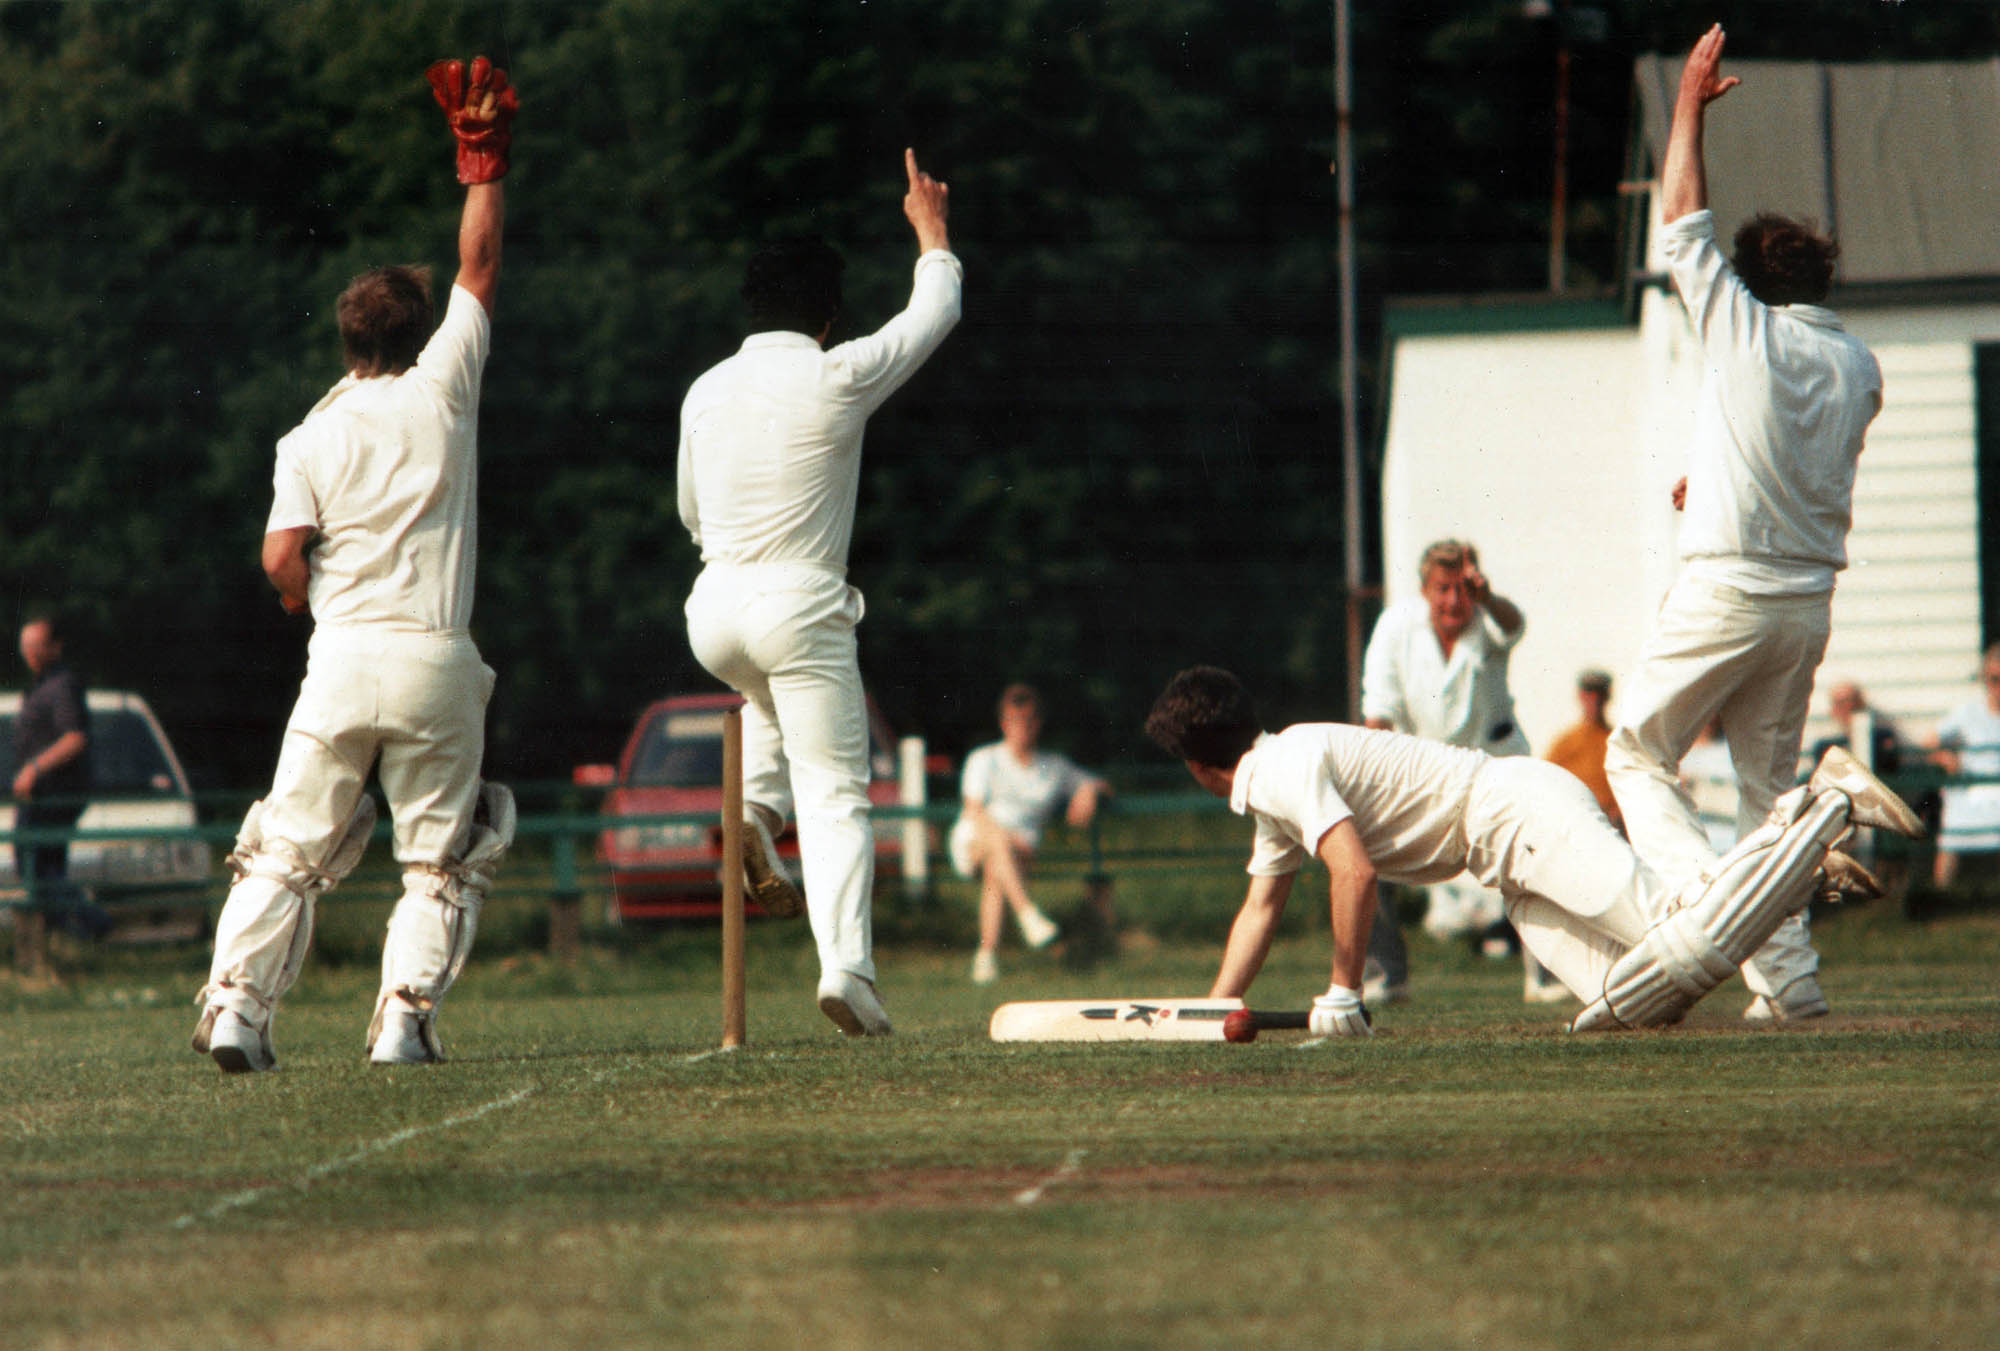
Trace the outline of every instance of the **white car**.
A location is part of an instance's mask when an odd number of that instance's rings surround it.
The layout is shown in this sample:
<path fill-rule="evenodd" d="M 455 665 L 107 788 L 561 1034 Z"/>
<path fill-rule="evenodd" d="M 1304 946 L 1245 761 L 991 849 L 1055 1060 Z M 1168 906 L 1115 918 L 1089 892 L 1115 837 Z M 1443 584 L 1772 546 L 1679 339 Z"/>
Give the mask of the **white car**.
<path fill-rule="evenodd" d="M 188 779 L 162 728 L 144 700 L 135 693 L 89 689 L 86 695 L 90 718 L 89 745 L 93 783 L 90 800 L 76 827 L 80 830 L 156 829 L 195 826 L 197 817 Z M 68 878 L 94 900 L 111 902 L 173 892 L 190 892 L 189 901 L 204 903 L 213 863 L 211 847 L 201 839 L 152 835 L 128 840 L 77 840 L 69 847 Z M 13 733 L 23 696 L 17 692 L 0 692 L 0 829 L 13 829 L 16 806 L 6 792 L 16 773 Z M 21 899 L 22 894 L 13 847 L 0 845 L 0 901 Z"/>

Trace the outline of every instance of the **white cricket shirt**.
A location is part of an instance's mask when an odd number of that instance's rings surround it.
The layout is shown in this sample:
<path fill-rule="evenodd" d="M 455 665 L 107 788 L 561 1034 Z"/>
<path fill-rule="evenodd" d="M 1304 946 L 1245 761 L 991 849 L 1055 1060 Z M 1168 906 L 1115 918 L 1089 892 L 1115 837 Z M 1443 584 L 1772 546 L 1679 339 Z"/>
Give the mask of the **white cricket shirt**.
<path fill-rule="evenodd" d="M 308 598 L 316 626 L 375 625 L 434 632 L 467 630 L 470 621 L 476 560 L 477 414 L 482 372 L 490 348 L 490 322 L 484 307 L 468 291 L 453 286 L 443 321 L 409 371 L 365 379 L 348 376 L 334 386 L 295 429 L 278 442 L 269 533 L 306 525 L 319 533 L 311 551 Z"/>
<path fill-rule="evenodd" d="M 1080 767 L 1058 753 L 1036 749 L 1024 766 L 1001 741 L 976 748 L 966 759 L 961 780 L 963 800 L 979 804 L 997 824 L 1024 835 L 1031 845 L 1039 845 L 1043 828 L 1055 811 L 1066 804 L 1090 778 Z"/>
<path fill-rule="evenodd" d="M 1834 313 L 1817 305 L 1768 306 L 1751 295 L 1717 246 L 1713 214 L 1703 209 L 1666 224 L 1663 237 L 1669 266 L 1701 345 L 1708 368 L 1697 401 L 1679 546 L 1690 572 L 1752 594 L 1809 594 L 1832 589 L 1835 573 L 1847 564 L 1845 540 L 1851 522 L 1853 481 L 1867 426 L 1879 410 L 1882 381 L 1878 363 L 1862 342 L 1846 333 Z"/>
<path fill-rule="evenodd" d="M 1432 626 L 1427 602 L 1421 596 L 1406 598 L 1387 607 L 1377 621 L 1364 656 L 1362 699 L 1363 718 L 1381 718 L 1396 730 L 1430 740 L 1501 755 L 1529 753 L 1529 744 L 1518 726 L 1507 679 L 1512 650 L 1525 633 L 1525 624 L 1510 635 L 1479 605 L 1447 658 Z"/>
<path fill-rule="evenodd" d="M 1261 738 L 1237 764 L 1230 806 L 1237 814 L 1252 814 L 1256 829 L 1248 873 L 1273 877 L 1299 871 L 1329 829 L 1351 818 L 1380 877 L 1418 885 L 1448 880 L 1465 869 L 1468 852 L 1463 827 L 1473 781 L 1488 758 L 1479 752 L 1347 724 L 1299 724 Z"/>
<path fill-rule="evenodd" d="M 812 337 L 787 330 L 752 334 L 733 355 L 696 379 L 683 402 L 678 455 L 678 510 L 706 563 L 808 563 L 844 572 L 851 539 L 866 418 L 908 380 L 959 320 L 962 266 L 949 251 L 931 250 L 918 258 L 909 306 L 877 332 L 823 351 Z"/>

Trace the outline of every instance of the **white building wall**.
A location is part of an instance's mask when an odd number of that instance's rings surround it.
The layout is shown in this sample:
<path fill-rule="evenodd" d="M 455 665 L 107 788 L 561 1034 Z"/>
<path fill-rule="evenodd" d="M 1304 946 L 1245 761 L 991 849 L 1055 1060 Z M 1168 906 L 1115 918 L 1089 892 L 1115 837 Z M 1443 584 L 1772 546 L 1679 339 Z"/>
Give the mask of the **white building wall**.
<path fill-rule="evenodd" d="M 1538 750 L 1575 719 L 1574 677 L 1585 666 L 1619 669 L 1638 644 L 1650 606 L 1634 596 L 1659 596 L 1671 575 L 1671 519 L 1661 467 L 1636 454 L 1644 370 L 1639 332 L 1616 330 L 1410 338 L 1396 342 L 1382 484 L 1385 601 L 1417 593 L 1417 563 L 1428 543 L 1451 536 L 1472 540 L 1495 588 L 1521 606 L 1529 628 L 1509 670 L 1522 726 Z M 1659 509 L 1639 510 L 1650 484 Z"/>

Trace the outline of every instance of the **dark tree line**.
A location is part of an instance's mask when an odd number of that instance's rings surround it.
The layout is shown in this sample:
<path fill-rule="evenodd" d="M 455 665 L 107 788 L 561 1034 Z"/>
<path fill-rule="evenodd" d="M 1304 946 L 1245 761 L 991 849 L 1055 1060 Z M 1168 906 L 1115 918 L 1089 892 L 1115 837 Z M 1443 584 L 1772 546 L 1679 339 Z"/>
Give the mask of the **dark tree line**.
<path fill-rule="evenodd" d="M 814 229 L 847 253 L 849 332 L 874 327 L 904 302 L 914 250 L 899 210 L 903 145 L 953 185 L 953 239 L 967 266 L 966 322 L 870 428 L 852 568 L 869 601 L 862 668 L 891 718 L 956 751 L 988 735 L 992 696 L 1010 678 L 1046 686 L 1059 740 L 1095 759 L 1144 757 L 1135 725 L 1163 677 L 1194 659 L 1234 664 L 1267 693 L 1273 717 L 1344 709 L 1332 151 L 1331 6 L 1322 0 L 1093 0 L 573 0 L 566 4 L 211 0 L 58 4 L 0 5 L 0 610 L 60 600 L 92 677 L 145 692 L 212 783 L 253 784 L 267 771 L 303 659 L 304 627 L 280 615 L 256 568 L 274 443 L 339 373 L 330 302 L 351 273 L 376 261 L 428 261 L 448 280 L 459 189 L 420 71 L 434 56 L 489 51 L 509 62 L 523 91 L 499 320 L 484 402 L 478 640 L 499 673 L 490 758 L 497 774 L 538 778 L 611 753 L 632 713 L 651 696 L 709 683 L 686 652 L 679 607 L 697 563 L 674 514 L 673 451 L 680 394 L 741 338 L 735 290 L 744 258 L 768 233 Z M 1555 47 L 1572 45 L 1571 275 L 1583 288 L 1611 281 L 1633 52 L 1678 48 L 1719 12 L 1740 55 L 1955 57 L 1995 47 L 1991 6 L 1614 3 L 1526 18 L 1517 2 L 1355 6 L 1365 319 L 1387 293 L 1535 288 L 1544 275 Z"/>

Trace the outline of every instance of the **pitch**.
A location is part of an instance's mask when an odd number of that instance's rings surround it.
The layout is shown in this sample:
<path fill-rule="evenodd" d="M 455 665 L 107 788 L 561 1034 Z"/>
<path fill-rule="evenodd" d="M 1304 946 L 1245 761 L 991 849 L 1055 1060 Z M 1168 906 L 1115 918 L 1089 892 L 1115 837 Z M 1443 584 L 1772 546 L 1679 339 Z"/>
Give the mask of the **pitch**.
<path fill-rule="evenodd" d="M 280 1022 L 281 1071 L 232 1080 L 185 1049 L 184 971 L 134 971 L 39 995 L 1 986 L 10 1009 L 0 1068 L 8 1222 L 0 1232 L 0 1297 L 11 1345 L 193 1347 L 252 1345 L 1240 1346 L 1316 1343 L 1337 1314 L 1350 1344 L 1520 1346 L 1981 1344 L 2000 1317 L 2000 1203 L 1992 1186 L 2000 917 L 1974 913 L 1917 926 L 1878 906 L 1823 925 L 1838 1013 L 1803 1032 L 1748 1030 L 1733 997 L 1707 1001 L 1682 1029 L 1585 1040 L 1563 1034 L 1560 1014 L 1520 1004 L 1518 973 L 1439 946 L 1417 952 L 1426 987 L 1365 1042 L 1034 1046 L 987 1040 L 994 995 L 966 983 L 957 949 L 894 948 L 883 957 L 899 1035 L 879 1043 L 846 1043 L 823 1024 L 780 936 L 752 933 L 748 1046 L 719 1054 L 712 932 L 642 958 L 601 954 L 568 971 L 529 958 L 475 963 L 458 994 L 448 1066 L 371 1069 L 359 1045 L 375 974 L 366 963 L 315 966 Z M 1188 942 L 1107 968 L 1130 989 L 1198 989 L 1212 972 L 1213 946 Z M 1324 933 L 1281 940 L 1258 989 L 1271 998 L 1324 981 Z M 1079 978 L 1052 967 L 1008 976 L 1003 998 L 1070 997 Z"/>

